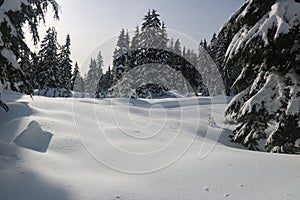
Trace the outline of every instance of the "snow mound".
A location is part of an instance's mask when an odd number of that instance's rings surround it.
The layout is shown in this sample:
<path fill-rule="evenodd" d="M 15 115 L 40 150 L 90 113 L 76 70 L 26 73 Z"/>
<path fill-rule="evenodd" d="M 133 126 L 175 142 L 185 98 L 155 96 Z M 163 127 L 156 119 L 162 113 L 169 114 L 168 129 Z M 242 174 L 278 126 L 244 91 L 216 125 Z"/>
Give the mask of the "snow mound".
<path fill-rule="evenodd" d="M 21 147 L 26 148 L 43 153 L 47 151 L 49 144 L 53 135 L 54 134 L 52 134 L 48 132 L 44 132 L 38 122 L 34 121 L 31 121 L 26 129 L 14 140 L 15 144 L 16 144 Z"/>
<path fill-rule="evenodd" d="M 263 16 L 253 27 L 244 26 L 234 37 L 226 52 L 226 57 L 232 58 L 231 57 L 239 52 L 239 50 L 245 48 L 249 44 L 250 44 L 252 40 L 256 39 L 257 37 L 261 37 L 265 44 L 268 45 L 271 38 L 269 36 L 271 30 L 275 29 L 275 33 L 273 39 L 277 39 L 280 35 L 288 33 L 292 29 L 299 24 L 300 20 L 300 4 L 292 0 L 279 0 L 272 6 L 270 11 Z M 251 0 L 250 2 L 243 12 L 236 18 L 239 19 L 245 17 L 246 13 L 250 10 L 249 6 L 251 6 Z"/>

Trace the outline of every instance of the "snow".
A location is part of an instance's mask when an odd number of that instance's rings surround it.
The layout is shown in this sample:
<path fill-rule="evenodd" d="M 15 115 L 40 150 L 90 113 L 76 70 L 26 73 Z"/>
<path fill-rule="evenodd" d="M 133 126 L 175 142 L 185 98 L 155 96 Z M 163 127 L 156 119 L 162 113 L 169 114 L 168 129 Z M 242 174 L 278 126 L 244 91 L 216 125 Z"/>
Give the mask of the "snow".
<path fill-rule="evenodd" d="M 300 21 L 300 3 L 295 2 L 295 0 L 277 0 L 271 8 L 271 10 L 267 13 L 252 27 L 248 27 L 244 26 L 240 30 L 234 37 L 226 53 L 226 57 L 230 58 L 244 48 L 249 44 L 250 44 L 252 40 L 258 38 L 256 37 L 261 37 L 265 45 L 269 45 L 269 40 L 268 35 L 269 31 L 273 28 L 275 28 L 276 32 L 273 39 L 277 39 L 281 34 L 285 34 L 289 32 L 293 28 L 299 25 Z M 239 19 L 246 15 L 248 11 L 251 6 L 251 0 L 246 7 L 236 19 Z"/>
<path fill-rule="evenodd" d="M 52 137 L 52 134 L 48 132 L 44 132 L 39 124 L 35 121 L 31 121 L 28 126 L 14 141 L 18 146 L 34 150 L 40 152 L 46 152 L 49 145 L 50 141 Z"/>
<path fill-rule="evenodd" d="M 263 88 L 260 89 L 255 95 L 245 102 L 241 109 L 240 114 L 243 116 L 247 114 L 247 113 L 258 112 L 262 109 L 266 109 L 269 114 L 275 114 L 282 106 L 282 102 L 284 95 L 284 78 L 274 72 L 274 73 L 269 74 L 265 75 L 266 82 Z M 253 88 L 251 88 L 250 92 L 255 89 L 254 85 L 253 83 Z M 259 74 L 257 79 L 261 79 Z M 253 81 L 257 83 L 257 80 Z M 275 96 L 274 98 L 272 97 Z"/>
<path fill-rule="evenodd" d="M 16 56 L 14 54 L 11 50 L 4 48 L 3 50 L 2 48 L 1 55 L 5 58 L 6 58 L 9 63 L 11 63 L 12 66 L 16 69 L 18 69 L 19 65 L 17 62 Z"/>
<path fill-rule="evenodd" d="M 10 108 L 9 112 L 0 111 L 0 199 L 20 199 L 27 200 L 36 199 L 55 200 L 107 199 L 142 200 L 163 199 L 185 200 L 198 199 L 296 199 L 300 196 L 299 185 L 300 174 L 299 170 L 300 161 L 298 155 L 282 155 L 247 151 L 237 144 L 230 143 L 228 136 L 230 129 L 224 125 L 224 112 L 226 105 L 222 99 L 227 99 L 221 96 L 213 98 L 204 97 L 157 99 L 108 99 L 98 100 L 87 98 L 51 98 L 36 96 L 33 101 L 29 96 L 3 91 L 3 99 Z M 45 132 L 53 134 L 46 152 L 43 153 L 19 146 L 13 141 L 21 135 L 26 135 L 26 139 L 19 139 L 23 143 L 34 145 L 48 143 L 44 141 L 38 142 L 31 136 L 43 136 Z M 209 127 L 209 113 L 213 117 L 218 127 Z"/>
<path fill-rule="evenodd" d="M 298 95 L 300 94 L 300 76 L 295 73 L 288 73 L 286 76 L 290 78 L 292 83 L 292 86 L 289 86 L 291 99 L 289 100 L 288 105 L 286 110 L 286 114 L 289 115 L 294 115 L 294 116 L 299 114 L 300 110 L 300 99 Z"/>

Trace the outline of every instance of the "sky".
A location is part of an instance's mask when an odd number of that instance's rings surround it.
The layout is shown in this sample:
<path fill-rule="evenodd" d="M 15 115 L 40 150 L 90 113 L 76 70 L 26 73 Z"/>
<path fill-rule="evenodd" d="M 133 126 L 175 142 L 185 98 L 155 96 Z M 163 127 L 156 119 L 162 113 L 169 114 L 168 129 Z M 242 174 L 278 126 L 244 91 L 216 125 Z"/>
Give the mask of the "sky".
<path fill-rule="evenodd" d="M 188 46 L 194 43 L 195 45 L 205 38 L 210 41 L 213 32 L 218 32 L 221 27 L 234 12 L 243 4 L 245 0 L 83 0 L 56 0 L 60 6 L 60 20 L 53 20 L 53 12 L 49 9 L 46 19 L 46 24 L 41 24 L 39 29 L 41 40 L 49 27 L 55 26 L 58 33 L 58 40 L 60 44 L 64 43 L 67 34 L 70 34 L 71 40 L 71 56 L 73 61 L 78 63 L 83 74 L 87 71 L 90 57 L 95 57 L 96 52 L 101 51 L 103 55 L 105 68 L 111 61 L 111 54 L 115 44 L 115 38 L 111 38 L 117 36 L 122 28 L 128 29 L 132 33 L 137 25 L 141 25 L 143 17 L 149 9 L 156 9 L 160 15 L 160 19 L 165 23 L 170 32 L 171 37 L 177 37 L 172 33 L 177 33 L 187 39 L 190 44 L 182 44 Z M 38 51 L 38 48 L 30 44 L 34 51 Z M 26 40 L 30 40 L 27 32 L 26 34 Z"/>

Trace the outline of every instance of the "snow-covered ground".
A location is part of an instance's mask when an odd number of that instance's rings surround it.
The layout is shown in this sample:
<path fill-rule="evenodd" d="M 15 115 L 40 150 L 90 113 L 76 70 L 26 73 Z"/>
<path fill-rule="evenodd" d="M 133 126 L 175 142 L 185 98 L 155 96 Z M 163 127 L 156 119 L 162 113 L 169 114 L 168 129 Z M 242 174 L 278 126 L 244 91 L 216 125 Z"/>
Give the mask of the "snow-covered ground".
<path fill-rule="evenodd" d="M 226 105 L 224 97 L 218 97 L 214 99 L 199 97 L 190 98 L 146 100 L 110 99 L 97 100 L 85 98 L 85 99 L 34 97 L 33 101 L 29 96 L 4 91 L 3 100 L 8 103 L 11 110 L 7 113 L 0 111 L 0 199 L 7 200 L 14 199 L 31 200 L 35 199 L 52 200 L 66 199 L 75 200 L 84 199 L 111 200 L 115 199 L 134 200 L 150 200 L 167 199 L 177 200 L 226 199 L 300 199 L 300 157 L 296 155 L 284 155 L 254 152 L 246 150 L 235 144 L 231 144 L 228 137 L 229 131 L 224 125 L 223 115 Z"/>

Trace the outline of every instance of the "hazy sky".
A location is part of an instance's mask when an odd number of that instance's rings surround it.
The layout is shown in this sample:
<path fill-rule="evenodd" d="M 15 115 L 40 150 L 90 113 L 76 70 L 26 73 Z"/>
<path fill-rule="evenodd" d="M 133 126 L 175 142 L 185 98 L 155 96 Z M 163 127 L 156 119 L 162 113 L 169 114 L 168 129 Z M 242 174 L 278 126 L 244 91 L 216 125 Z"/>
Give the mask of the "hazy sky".
<path fill-rule="evenodd" d="M 41 25 L 40 32 L 42 38 L 46 29 L 50 26 L 55 26 L 58 32 L 58 40 L 62 45 L 68 32 L 71 37 L 71 43 L 72 57 L 73 61 L 77 61 L 83 72 L 86 72 L 89 57 L 93 51 L 104 43 L 113 36 L 117 35 L 122 28 L 133 30 L 136 26 L 141 24 L 143 16 L 147 13 L 148 9 L 156 9 L 161 16 L 161 20 L 165 22 L 167 28 L 177 31 L 188 36 L 197 42 L 206 37 L 209 41 L 213 32 L 218 32 L 222 25 L 233 13 L 237 9 L 242 5 L 245 0 L 83 0 L 57 0 L 61 7 L 60 21 L 53 21 L 51 10 L 47 17 L 46 26 Z M 104 52 L 105 64 L 108 65 L 107 56 Z"/>

